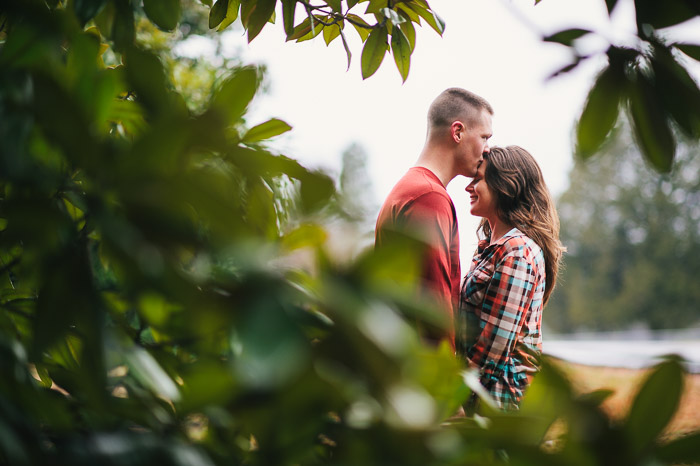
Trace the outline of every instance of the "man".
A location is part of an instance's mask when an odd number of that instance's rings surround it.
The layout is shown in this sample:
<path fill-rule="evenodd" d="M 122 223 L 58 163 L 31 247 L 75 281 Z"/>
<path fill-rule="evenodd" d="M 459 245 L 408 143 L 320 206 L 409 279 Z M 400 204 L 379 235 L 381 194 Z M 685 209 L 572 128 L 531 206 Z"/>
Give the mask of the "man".
<path fill-rule="evenodd" d="M 434 345 L 447 338 L 454 349 L 454 336 L 453 317 L 458 305 L 461 275 L 459 257 L 459 237 L 455 207 L 445 188 L 450 181 L 458 175 L 474 177 L 485 153 L 489 151 L 488 140 L 492 135 L 492 121 L 493 109 L 486 100 L 468 91 L 458 88 L 449 88 L 441 93 L 432 103 L 428 112 L 428 128 L 425 145 L 416 163 L 400 180 L 389 194 L 379 213 L 375 233 L 375 246 L 379 248 L 391 242 L 392 235 L 401 234 L 417 238 L 424 246 L 421 277 L 422 292 L 427 293 L 444 315 L 447 329 L 437 332 L 421 321 L 415 322 L 424 341 Z"/>

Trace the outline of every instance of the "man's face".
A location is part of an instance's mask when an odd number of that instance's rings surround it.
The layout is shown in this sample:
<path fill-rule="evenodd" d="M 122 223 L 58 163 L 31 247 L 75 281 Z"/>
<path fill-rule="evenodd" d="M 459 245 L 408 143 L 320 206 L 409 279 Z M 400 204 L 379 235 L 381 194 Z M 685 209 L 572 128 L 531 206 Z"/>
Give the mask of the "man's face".
<path fill-rule="evenodd" d="M 490 114 L 486 110 L 482 110 L 479 117 L 472 122 L 467 124 L 463 130 L 459 142 L 460 174 L 470 177 L 474 177 L 480 164 L 483 160 L 483 154 L 489 152 L 488 140 L 492 135 L 492 119 Z"/>

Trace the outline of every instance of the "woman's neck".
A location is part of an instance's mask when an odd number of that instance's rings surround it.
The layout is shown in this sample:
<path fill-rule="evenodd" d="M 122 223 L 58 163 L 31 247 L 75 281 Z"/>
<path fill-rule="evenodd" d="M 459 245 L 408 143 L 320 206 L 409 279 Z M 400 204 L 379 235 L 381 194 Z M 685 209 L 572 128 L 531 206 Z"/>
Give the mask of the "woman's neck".
<path fill-rule="evenodd" d="M 491 226 L 491 231 L 490 244 L 492 244 L 503 236 L 511 230 L 513 226 L 500 220 L 494 221 L 489 220 L 490 228 Z"/>

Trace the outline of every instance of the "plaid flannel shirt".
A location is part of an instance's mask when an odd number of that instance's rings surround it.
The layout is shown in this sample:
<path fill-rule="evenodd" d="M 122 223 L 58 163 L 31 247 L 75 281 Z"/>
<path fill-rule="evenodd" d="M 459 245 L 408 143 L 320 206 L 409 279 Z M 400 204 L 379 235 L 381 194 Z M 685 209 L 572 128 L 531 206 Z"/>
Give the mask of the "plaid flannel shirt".
<path fill-rule="evenodd" d="M 481 384 L 488 390 L 501 409 L 516 409 L 531 378 L 538 369 L 536 358 L 542 351 L 541 322 L 545 284 L 545 265 L 542 250 L 535 242 L 518 229 L 514 228 L 490 246 L 488 240 L 480 242 L 469 271 L 462 285 L 459 310 L 456 319 L 456 349 L 459 356 L 469 360 L 481 369 Z"/>

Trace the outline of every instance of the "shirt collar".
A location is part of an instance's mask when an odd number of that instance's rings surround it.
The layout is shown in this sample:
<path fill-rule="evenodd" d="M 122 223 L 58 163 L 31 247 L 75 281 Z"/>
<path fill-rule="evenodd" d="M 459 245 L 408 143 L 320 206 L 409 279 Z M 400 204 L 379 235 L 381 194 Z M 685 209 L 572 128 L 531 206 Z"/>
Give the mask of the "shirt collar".
<path fill-rule="evenodd" d="M 489 238 L 479 241 L 478 246 L 478 253 L 483 253 L 487 248 L 496 246 L 504 244 L 509 238 L 515 237 L 524 236 L 524 235 L 518 228 L 514 227 L 501 237 L 497 239 L 493 244 L 489 244 L 490 240 Z"/>

